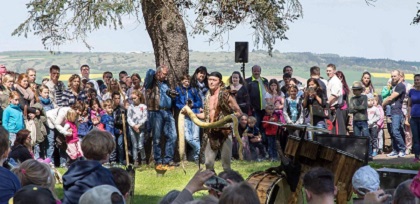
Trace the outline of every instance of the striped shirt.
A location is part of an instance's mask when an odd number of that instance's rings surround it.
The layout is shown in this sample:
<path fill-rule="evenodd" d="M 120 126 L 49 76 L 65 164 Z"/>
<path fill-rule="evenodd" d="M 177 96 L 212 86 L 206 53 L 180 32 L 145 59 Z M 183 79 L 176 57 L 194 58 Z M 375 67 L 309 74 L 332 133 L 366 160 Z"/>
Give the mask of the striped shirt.
<path fill-rule="evenodd" d="M 52 82 L 52 80 L 51 80 L 47 82 L 46 85 L 49 89 L 49 96 L 53 103 L 55 108 L 62 107 L 64 107 L 62 102 L 63 92 L 65 89 L 66 88 L 63 82 L 62 81 L 58 81 L 57 85 Z"/>
<path fill-rule="evenodd" d="M 87 101 L 87 97 L 85 91 L 81 91 L 77 96 L 73 94 L 73 93 L 70 88 L 63 91 L 62 100 L 62 106 L 64 107 L 68 107 L 73 105 L 77 102 L 75 101 L 80 101 L 84 103 Z"/>

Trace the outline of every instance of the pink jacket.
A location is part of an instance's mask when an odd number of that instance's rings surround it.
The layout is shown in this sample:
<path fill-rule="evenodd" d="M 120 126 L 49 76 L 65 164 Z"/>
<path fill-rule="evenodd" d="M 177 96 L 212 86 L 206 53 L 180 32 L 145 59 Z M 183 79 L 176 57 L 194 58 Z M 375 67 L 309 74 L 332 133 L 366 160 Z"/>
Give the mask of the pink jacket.
<path fill-rule="evenodd" d="M 382 107 L 383 106 L 378 105 L 377 107 L 378 107 L 380 114 L 380 118 L 378 122 L 377 121 L 378 128 L 382 128 L 380 129 L 384 128 L 384 111 Z"/>
<path fill-rule="evenodd" d="M 72 134 L 71 135 L 67 135 L 66 138 L 66 143 L 68 144 L 75 143 L 79 141 L 77 127 L 75 123 L 68 121 L 66 121 L 64 128 L 67 130 L 71 129 L 72 130 Z"/>

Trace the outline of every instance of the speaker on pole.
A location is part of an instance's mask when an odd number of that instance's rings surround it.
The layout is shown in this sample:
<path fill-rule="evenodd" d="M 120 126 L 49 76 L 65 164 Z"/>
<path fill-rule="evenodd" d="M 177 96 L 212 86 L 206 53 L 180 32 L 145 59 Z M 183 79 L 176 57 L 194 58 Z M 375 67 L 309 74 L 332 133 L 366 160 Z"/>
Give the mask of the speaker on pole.
<path fill-rule="evenodd" d="M 248 42 L 235 42 L 235 63 L 248 63 Z"/>

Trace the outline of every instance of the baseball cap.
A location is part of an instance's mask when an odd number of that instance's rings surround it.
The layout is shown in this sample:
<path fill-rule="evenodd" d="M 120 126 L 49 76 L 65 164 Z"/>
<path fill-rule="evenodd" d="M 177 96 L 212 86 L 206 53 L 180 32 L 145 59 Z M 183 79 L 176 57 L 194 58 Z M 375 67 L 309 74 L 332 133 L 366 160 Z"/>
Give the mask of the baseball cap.
<path fill-rule="evenodd" d="M 13 203 L 16 204 L 56 204 L 56 201 L 52 193 L 49 189 L 34 185 L 30 184 L 32 185 L 27 185 L 23 187 L 19 190 L 16 193 L 13 198 Z"/>
<path fill-rule="evenodd" d="M 79 200 L 79 204 L 89 204 L 93 203 L 108 204 L 125 204 L 125 201 L 123 196 L 117 188 L 113 186 L 109 185 L 101 185 L 93 188 L 87 191 L 81 196 Z"/>
<path fill-rule="evenodd" d="M 358 192 L 363 195 L 368 192 L 378 191 L 380 183 L 379 176 L 379 174 L 374 169 L 367 165 L 362 167 L 357 170 L 353 176 L 352 181 L 353 188 Z"/>

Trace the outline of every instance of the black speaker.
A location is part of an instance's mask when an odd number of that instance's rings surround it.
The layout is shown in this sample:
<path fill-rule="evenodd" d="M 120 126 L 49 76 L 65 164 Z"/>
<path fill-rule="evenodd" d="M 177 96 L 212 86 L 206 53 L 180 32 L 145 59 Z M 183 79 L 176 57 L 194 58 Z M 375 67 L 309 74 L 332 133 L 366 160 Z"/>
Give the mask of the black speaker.
<path fill-rule="evenodd" d="M 235 62 L 238 63 L 247 63 L 248 61 L 248 42 L 235 42 Z"/>

